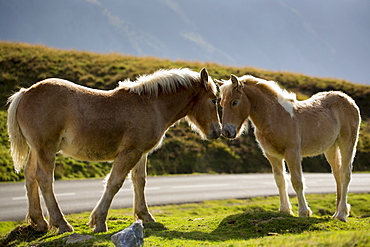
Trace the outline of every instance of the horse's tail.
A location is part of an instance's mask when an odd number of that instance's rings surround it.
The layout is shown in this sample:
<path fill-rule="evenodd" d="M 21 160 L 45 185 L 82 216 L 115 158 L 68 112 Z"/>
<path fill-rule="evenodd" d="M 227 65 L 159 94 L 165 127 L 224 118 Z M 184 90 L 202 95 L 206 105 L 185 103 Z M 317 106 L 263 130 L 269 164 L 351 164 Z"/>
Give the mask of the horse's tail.
<path fill-rule="evenodd" d="M 25 89 L 21 89 L 20 91 L 12 95 L 8 100 L 8 104 L 10 104 L 8 110 L 8 114 L 7 125 L 9 138 L 11 145 L 10 149 L 12 158 L 14 163 L 14 168 L 17 173 L 22 169 L 26 161 L 28 154 L 28 147 L 27 142 L 24 136 L 21 131 L 17 118 L 16 114 L 19 103 L 24 95 Z"/>

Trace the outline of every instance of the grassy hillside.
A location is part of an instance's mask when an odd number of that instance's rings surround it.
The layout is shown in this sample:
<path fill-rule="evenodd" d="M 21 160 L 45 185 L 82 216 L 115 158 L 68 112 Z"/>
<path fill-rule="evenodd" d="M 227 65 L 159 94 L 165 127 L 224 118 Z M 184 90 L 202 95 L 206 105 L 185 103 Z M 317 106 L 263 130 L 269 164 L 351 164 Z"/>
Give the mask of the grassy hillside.
<path fill-rule="evenodd" d="M 331 90 L 340 90 L 345 92 L 355 99 L 361 110 L 363 121 L 357 155 L 354 166 L 354 171 L 370 171 L 370 86 L 358 85 L 341 80 L 310 77 L 305 75 L 286 72 L 274 72 L 248 67 L 242 68 L 222 66 L 218 64 L 176 61 L 172 61 L 150 57 L 138 57 L 116 54 L 99 54 L 84 52 L 60 50 L 34 45 L 0 42 L 0 143 L 0 181 L 13 181 L 22 179 L 22 174 L 14 174 L 8 150 L 9 146 L 6 130 L 6 99 L 21 87 L 28 87 L 38 81 L 51 77 L 58 77 L 91 87 L 103 89 L 111 89 L 116 87 L 118 81 L 128 78 L 134 80 L 138 75 L 151 73 L 159 69 L 187 67 L 199 71 L 202 67 L 206 67 L 213 78 L 228 79 L 231 73 L 239 76 L 249 74 L 266 79 L 278 81 L 282 86 L 296 93 L 299 99 L 305 99 L 317 92 Z M 250 172 L 267 172 L 271 171 L 270 165 L 263 156 L 256 143 L 252 132 L 234 141 L 229 141 L 221 138 L 216 141 L 203 141 L 182 122 L 169 130 L 164 141 L 162 148 L 150 156 L 148 173 L 153 175 L 181 173 L 206 172 L 227 173 Z M 93 177 L 100 177 L 106 175 L 110 168 L 110 163 L 93 163 L 79 162 L 70 158 L 58 157 L 56 167 L 56 178 Z M 330 167 L 322 156 L 305 159 L 303 163 L 304 171 L 330 171 Z"/>

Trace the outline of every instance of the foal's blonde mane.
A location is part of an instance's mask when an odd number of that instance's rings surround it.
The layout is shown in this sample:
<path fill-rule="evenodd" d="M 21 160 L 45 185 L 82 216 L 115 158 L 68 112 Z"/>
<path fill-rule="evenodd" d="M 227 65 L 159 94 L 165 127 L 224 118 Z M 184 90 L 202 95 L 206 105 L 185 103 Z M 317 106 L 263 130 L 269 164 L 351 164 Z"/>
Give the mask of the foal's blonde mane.
<path fill-rule="evenodd" d="M 280 87 L 277 82 L 273 81 L 269 81 L 249 75 L 245 75 L 243 76 L 238 78 L 239 82 L 246 85 L 254 85 L 257 87 L 262 88 L 260 89 L 265 90 L 273 95 L 277 98 L 279 104 L 283 106 L 283 107 L 291 116 L 292 117 L 294 116 L 293 109 L 293 103 L 296 99 L 296 94 L 288 91 Z M 233 87 L 231 81 L 229 80 L 230 84 L 225 84 L 226 88 L 221 87 L 221 94 L 227 93 L 227 92 L 232 90 Z"/>
<path fill-rule="evenodd" d="M 119 87 L 127 89 L 131 92 L 139 94 L 139 95 L 144 94 L 152 95 L 156 97 L 158 95 L 160 88 L 164 93 L 169 94 L 174 93 L 181 86 L 187 88 L 192 87 L 194 83 L 200 79 L 200 74 L 191 70 L 187 68 L 182 69 L 158 70 L 152 74 L 139 76 L 136 81 L 125 80 L 119 82 Z M 210 77 L 208 84 L 213 92 L 216 92 L 216 87 Z"/>

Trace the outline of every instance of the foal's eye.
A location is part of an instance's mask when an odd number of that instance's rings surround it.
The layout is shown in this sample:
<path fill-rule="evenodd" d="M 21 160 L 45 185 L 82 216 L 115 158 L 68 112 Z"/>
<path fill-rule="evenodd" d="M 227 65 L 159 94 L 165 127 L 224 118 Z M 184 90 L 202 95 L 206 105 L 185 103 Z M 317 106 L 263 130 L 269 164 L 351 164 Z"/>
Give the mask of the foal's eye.
<path fill-rule="evenodd" d="M 239 102 L 238 100 L 234 100 L 232 103 L 232 106 L 236 106 Z"/>
<path fill-rule="evenodd" d="M 211 100 L 212 104 L 216 105 L 217 103 L 217 99 L 213 99 Z"/>

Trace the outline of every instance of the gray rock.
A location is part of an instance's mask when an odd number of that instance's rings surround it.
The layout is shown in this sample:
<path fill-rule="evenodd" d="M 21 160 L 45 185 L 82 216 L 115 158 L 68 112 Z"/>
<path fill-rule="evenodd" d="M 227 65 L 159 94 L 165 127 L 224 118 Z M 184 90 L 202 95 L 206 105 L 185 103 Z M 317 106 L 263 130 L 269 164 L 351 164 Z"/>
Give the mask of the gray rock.
<path fill-rule="evenodd" d="M 93 238 L 93 236 L 87 235 L 83 235 L 75 233 L 67 237 L 66 245 L 67 244 L 74 243 L 84 241 L 86 241 L 92 238 Z"/>
<path fill-rule="evenodd" d="M 112 235 L 111 238 L 112 242 L 114 243 L 116 247 L 138 247 L 143 246 L 144 242 L 144 235 L 143 230 L 144 228 L 141 220 L 137 220 L 137 221 L 125 229 Z"/>

